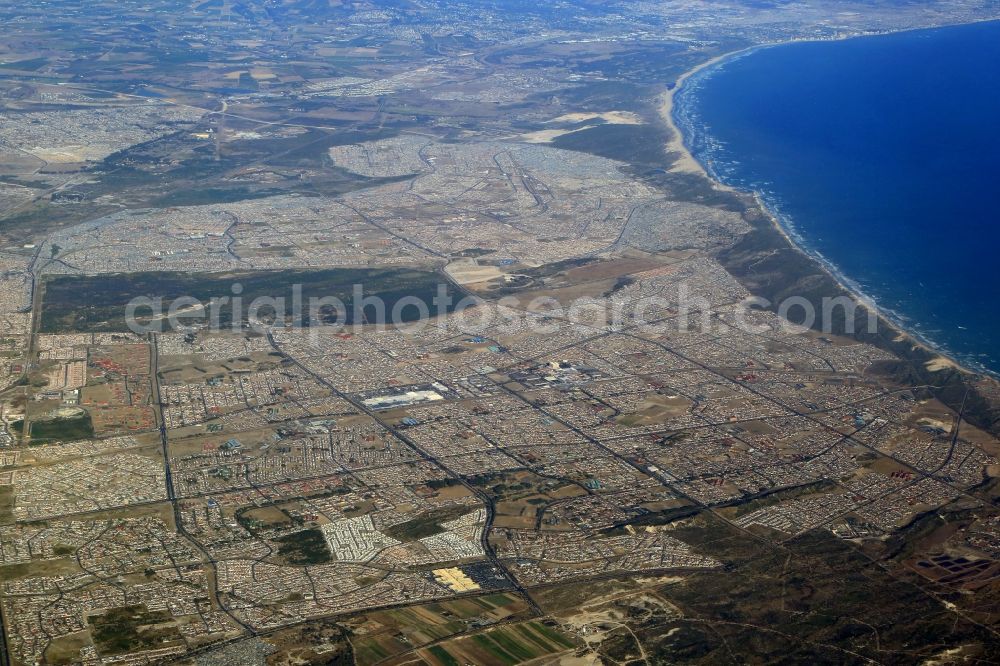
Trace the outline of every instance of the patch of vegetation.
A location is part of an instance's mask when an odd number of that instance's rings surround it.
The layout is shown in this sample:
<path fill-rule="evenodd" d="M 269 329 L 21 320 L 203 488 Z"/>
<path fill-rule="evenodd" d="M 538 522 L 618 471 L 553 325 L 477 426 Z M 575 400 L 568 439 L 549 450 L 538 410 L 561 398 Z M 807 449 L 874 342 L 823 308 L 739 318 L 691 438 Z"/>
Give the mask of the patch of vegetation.
<path fill-rule="evenodd" d="M 38 57 L 40 58 L 28 59 L 5 63 L 0 63 L 0 69 L 7 69 L 23 71 L 35 71 L 48 64 L 48 58 Z"/>
<path fill-rule="evenodd" d="M 292 270 L 240 273 L 201 273 L 151 272 L 89 276 L 67 276 L 51 278 L 45 285 L 40 328 L 44 332 L 90 332 L 127 330 L 126 315 L 129 302 L 137 298 L 160 299 L 159 314 L 166 315 L 172 303 L 183 297 L 192 298 L 205 305 L 218 298 L 217 319 L 220 326 L 225 327 L 247 322 L 250 307 L 255 299 L 271 299 L 256 311 L 257 318 L 267 321 L 283 317 L 290 322 L 293 312 L 293 285 L 301 286 L 302 318 L 308 319 L 310 298 L 336 298 L 345 305 L 342 313 L 331 305 L 320 309 L 319 318 L 323 323 L 354 324 L 360 314 L 366 322 L 375 320 L 381 313 L 367 301 L 354 306 L 354 286 L 361 285 L 364 299 L 376 297 L 384 304 L 384 318 L 388 320 L 396 303 L 407 297 L 414 297 L 427 304 L 433 315 L 433 301 L 441 281 L 435 272 L 407 269 L 348 269 Z M 134 308 L 135 319 L 142 324 L 151 323 L 153 314 L 149 306 Z M 415 307 L 405 307 L 399 312 L 402 322 L 415 321 L 421 314 Z M 226 298 L 231 298 L 237 282 L 241 288 L 242 307 L 238 310 Z M 208 316 L 203 310 L 189 316 L 180 318 L 186 323 L 205 322 Z M 279 303 L 276 310 L 269 302 Z M 453 288 L 444 284 L 450 294 Z"/>
<path fill-rule="evenodd" d="M 623 276 L 618 278 L 613 286 L 603 294 L 606 299 L 621 290 L 636 283 L 637 279 L 635 277 L 628 275 L 630 276 Z"/>
<path fill-rule="evenodd" d="M 833 480 L 827 479 L 817 481 L 794 487 L 780 490 L 766 491 L 748 497 L 736 504 L 736 515 L 741 516 L 771 505 L 812 494 L 833 490 L 837 485 Z"/>
<path fill-rule="evenodd" d="M 485 248 L 477 248 L 469 248 L 456 253 L 456 256 L 471 258 L 475 258 L 495 253 L 495 249 Z"/>
<path fill-rule="evenodd" d="M 667 129 L 654 125 L 631 125 L 605 124 L 559 136 L 551 142 L 555 147 L 593 154 L 638 165 L 661 166 L 669 162 L 664 147 L 668 143 L 670 136 Z"/>
<path fill-rule="evenodd" d="M 41 199 L 24 208 L 18 208 L 12 214 L 0 215 L 0 231 L 5 237 L 14 238 L 26 243 L 34 237 L 49 233 L 53 230 L 81 222 L 87 219 L 93 219 L 115 211 L 113 207 L 104 205 L 84 204 L 69 207 L 56 205 Z"/>
<path fill-rule="evenodd" d="M 448 477 L 440 479 L 430 479 L 424 484 L 429 488 L 435 490 L 439 490 L 459 485 L 461 485 L 461 481 L 457 479 Z"/>
<path fill-rule="evenodd" d="M 275 540 L 279 544 L 278 555 L 290 564 L 303 565 L 320 564 L 330 562 L 332 558 L 324 536 L 319 529 L 309 529 L 281 537 Z"/>
<path fill-rule="evenodd" d="M 94 434 L 94 429 L 90 414 L 84 411 L 77 415 L 36 421 L 31 422 L 30 436 L 33 443 L 61 440 L 71 440 L 91 438 Z"/>
<path fill-rule="evenodd" d="M 603 533 L 609 536 L 619 536 L 627 533 L 626 526 L 640 527 L 662 525 L 693 517 L 701 512 L 701 508 L 691 505 L 666 509 L 661 511 L 647 512 L 632 519 L 605 529 Z"/>
<path fill-rule="evenodd" d="M 440 524 L 457 518 L 469 512 L 469 507 L 446 507 L 437 509 L 413 519 L 384 529 L 385 534 L 400 541 L 413 541 L 444 532 L 445 528 Z"/>
<path fill-rule="evenodd" d="M 6 486 L 0 486 L 0 522 L 5 524 L 13 522 L 13 517 L 14 497 L 13 486 L 8 485 Z"/>
<path fill-rule="evenodd" d="M 254 189 L 244 186 L 222 187 L 188 188 L 180 189 L 153 200 L 153 205 L 160 207 L 189 206 L 218 204 L 270 197 L 281 193 L 281 190 L 269 189 Z"/>
<path fill-rule="evenodd" d="M 182 640 L 181 635 L 176 626 L 165 624 L 173 620 L 167 611 L 151 611 L 144 605 L 134 605 L 109 610 L 105 614 L 89 618 L 91 633 L 99 654 L 103 656 L 123 654 L 156 648 L 172 642 Z"/>

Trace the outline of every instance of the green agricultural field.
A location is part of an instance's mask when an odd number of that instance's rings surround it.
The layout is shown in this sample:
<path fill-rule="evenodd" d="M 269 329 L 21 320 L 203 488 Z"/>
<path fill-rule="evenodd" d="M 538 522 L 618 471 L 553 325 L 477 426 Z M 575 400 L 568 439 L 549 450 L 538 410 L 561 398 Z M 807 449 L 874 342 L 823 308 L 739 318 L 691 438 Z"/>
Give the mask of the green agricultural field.
<path fill-rule="evenodd" d="M 437 659 L 438 663 L 450 664 L 453 657 L 445 650 L 433 644 L 462 634 L 478 626 L 484 626 L 521 617 L 527 613 L 527 606 L 521 598 L 511 593 L 497 593 L 478 597 L 473 597 L 375 613 L 365 616 L 364 620 L 370 620 L 382 629 L 366 635 L 355 635 L 352 641 L 358 666 L 365 666 L 409 652 L 421 646 L 430 645 L 426 650 Z M 472 663 L 460 660 L 456 663 Z"/>
<path fill-rule="evenodd" d="M 441 666 L 470 663 L 486 665 L 512 666 L 573 649 L 575 645 L 569 638 L 537 621 L 532 621 L 506 626 L 445 642 L 420 652 L 429 663 Z"/>

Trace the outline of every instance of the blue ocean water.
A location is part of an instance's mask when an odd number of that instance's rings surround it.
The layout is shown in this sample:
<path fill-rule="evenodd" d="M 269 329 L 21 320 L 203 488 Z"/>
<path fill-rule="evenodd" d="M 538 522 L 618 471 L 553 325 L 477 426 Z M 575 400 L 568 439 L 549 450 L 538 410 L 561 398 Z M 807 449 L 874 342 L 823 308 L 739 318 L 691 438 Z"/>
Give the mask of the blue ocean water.
<path fill-rule="evenodd" d="M 694 155 L 721 181 L 739 189 L 755 191 L 805 249 L 823 258 L 845 281 L 866 294 L 907 329 L 969 365 L 1000 372 L 1000 58 L 1000 21 L 829 42 L 800 42 L 759 49 L 727 60 L 690 77 L 676 97 L 675 116 Z"/>

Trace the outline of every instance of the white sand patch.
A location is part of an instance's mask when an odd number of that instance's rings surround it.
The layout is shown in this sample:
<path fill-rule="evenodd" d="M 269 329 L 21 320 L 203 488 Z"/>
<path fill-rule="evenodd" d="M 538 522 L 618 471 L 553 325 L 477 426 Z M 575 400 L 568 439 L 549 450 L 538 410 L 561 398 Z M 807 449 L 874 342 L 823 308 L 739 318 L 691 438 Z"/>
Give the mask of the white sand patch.
<path fill-rule="evenodd" d="M 486 281 L 501 277 L 506 274 L 495 266 L 481 266 L 472 259 L 459 259 L 448 264 L 444 269 L 449 276 L 457 283 L 462 285 Z"/>
<path fill-rule="evenodd" d="M 600 126 L 599 120 L 603 120 L 605 124 L 636 125 L 642 124 L 643 120 L 636 114 L 624 111 L 610 111 L 598 113 L 575 112 L 562 115 L 545 122 L 548 124 L 560 122 L 580 122 L 595 121 L 578 128 L 570 129 L 562 129 L 540 130 L 526 133 L 518 136 L 517 140 L 529 143 L 549 143 L 558 137 Z"/>
<path fill-rule="evenodd" d="M 952 361 L 942 356 L 939 356 L 925 363 L 925 368 L 933 372 L 935 372 L 947 369 L 957 369 L 958 366 Z"/>
<path fill-rule="evenodd" d="M 610 111 L 599 113 L 582 113 L 578 112 L 565 114 L 551 120 L 547 121 L 548 123 L 563 122 L 581 122 L 591 120 L 603 120 L 609 124 L 617 124 L 638 125 L 643 123 L 642 118 L 635 113 L 623 111 Z"/>
<path fill-rule="evenodd" d="M 51 164 L 75 163 L 87 161 L 87 148 L 84 146 L 64 146 L 59 148 L 35 147 L 31 148 L 25 151 Z"/>

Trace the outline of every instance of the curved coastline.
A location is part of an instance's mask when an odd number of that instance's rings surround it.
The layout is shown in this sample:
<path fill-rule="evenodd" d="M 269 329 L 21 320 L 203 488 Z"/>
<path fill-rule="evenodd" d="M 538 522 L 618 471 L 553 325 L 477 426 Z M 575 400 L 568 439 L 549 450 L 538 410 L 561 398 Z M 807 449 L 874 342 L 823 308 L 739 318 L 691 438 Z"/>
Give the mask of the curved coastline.
<path fill-rule="evenodd" d="M 698 135 L 698 129 L 690 119 L 685 117 L 678 95 L 692 92 L 691 84 L 702 81 L 727 64 L 761 50 L 806 42 L 823 42 L 876 37 L 894 33 L 874 33 L 826 39 L 799 39 L 756 45 L 717 56 L 700 64 L 678 77 L 675 85 L 665 93 L 660 109 L 664 120 L 672 132 L 672 139 L 667 147 L 668 151 L 679 154 L 680 158 L 669 168 L 676 173 L 696 173 L 709 179 L 717 189 L 750 195 L 788 245 L 813 261 L 842 289 L 877 314 L 880 320 L 889 324 L 897 335 L 896 341 L 907 341 L 935 356 L 924 365 L 932 372 L 942 369 L 955 369 L 971 375 L 985 375 L 997 379 L 1000 374 L 972 360 L 960 357 L 921 332 L 903 316 L 891 309 L 881 307 L 875 299 L 865 293 L 861 285 L 843 272 L 839 267 L 810 245 L 791 219 L 781 213 L 778 204 L 758 189 L 728 184 L 710 161 L 704 160 L 697 146 L 698 139 L 711 139 L 709 135 Z M 912 31 L 931 30 L 950 26 L 938 26 L 929 28 L 919 28 Z"/>

